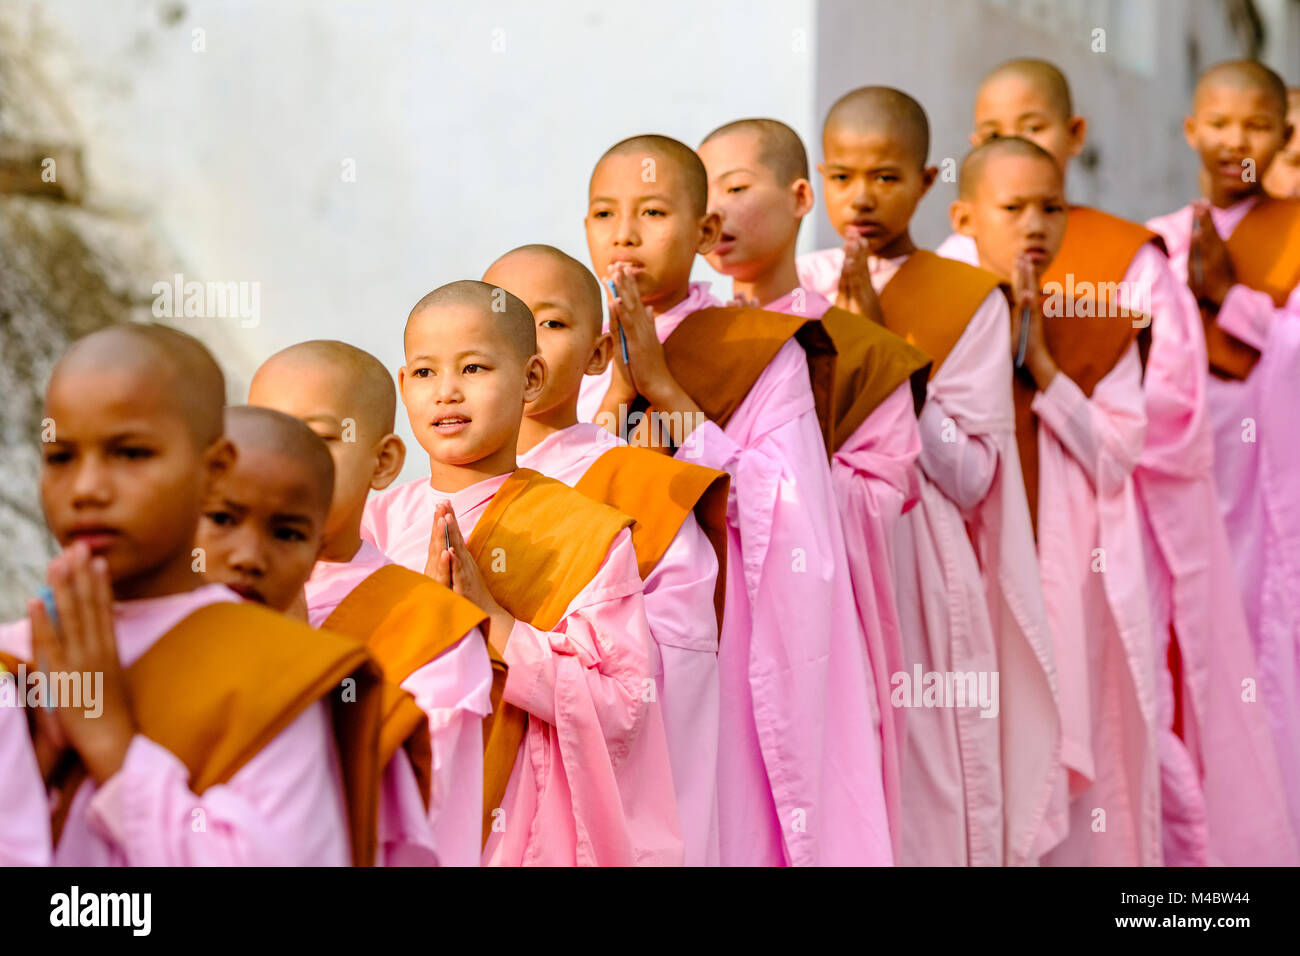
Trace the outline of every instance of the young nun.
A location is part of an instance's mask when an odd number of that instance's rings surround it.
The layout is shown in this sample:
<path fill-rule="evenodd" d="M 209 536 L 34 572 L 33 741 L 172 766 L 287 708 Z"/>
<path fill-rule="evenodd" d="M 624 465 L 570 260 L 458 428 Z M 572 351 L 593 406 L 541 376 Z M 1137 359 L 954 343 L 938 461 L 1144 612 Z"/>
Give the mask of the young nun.
<path fill-rule="evenodd" d="M 828 463 L 833 356 L 826 333 L 814 320 L 753 309 L 726 309 L 689 275 L 697 254 L 710 252 L 720 236 L 719 216 L 707 210 L 708 178 L 698 155 L 675 139 L 650 134 L 622 141 L 609 149 L 592 170 L 585 227 L 593 268 L 611 291 L 612 364 L 603 374 L 586 377 L 578 415 L 612 426 L 647 407 L 672 423 L 677 456 L 730 474 L 725 615 L 719 642 L 721 697 L 718 788 L 722 865 L 889 864 L 892 860 L 877 735 L 872 732 L 873 679 L 856 610 Z"/>
<path fill-rule="evenodd" d="M 1171 268 L 1158 235 L 1142 226 L 1085 206 L 1069 206 L 1065 239 L 1043 282 L 1079 291 L 1079 306 L 1094 313 L 1131 314 L 1139 324 L 1151 323 L 1142 340 L 1149 347 L 1143 384 L 1148 425 L 1142 453 L 1134 473 L 1148 577 L 1150 614 L 1155 643 L 1163 798 L 1162 811 L 1166 863 L 1173 865 L 1242 864 L 1273 859 L 1280 805 L 1276 785 L 1246 786 L 1249 779 L 1276 780 L 1259 708 L 1241 702 L 1240 674 L 1253 673 L 1252 651 L 1224 527 L 1215 517 L 1212 442 L 1206 405 L 1204 338 L 1193 302 Z M 1058 68 L 1042 60 L 1018 59 L 999 66 L 984 79 L 975 98 L 973 146 L 998 136 L 1021 135 L 1051 153 L 1068 181 L 1069 163 L 1084 147 L 1088 121 L 1074 114 L 1069 86 Z M 955 233 L 939 250 L 973 262 L 974 250 L 970 238 Z M 1239 807 L 1252 803 L 1259 813 L 1242 815 Z M 1190 513 L 1207 515 L 1205 522 L 1186 522 Z"/>
<path fill-rule="evenodd" d="M 530 244 L 503 255 L 485 273 L 482 281 L 513 293 L 528 306 L 536 321 L 538 350 L 548 369 L 543 393 L 526 406 L 518 441 L 518 464 L 561 481 L 637 519 L 631 535 L 643 578 L 647 619 L 663 665 L 657 687 L 661 703 L 685 848 L 685 864 L 693 866 L 718 864 L 717 775 L 719 689 L 717 660 L 721 562 L 725 560 L 726 474 L 623 443 L 602 426 L 577 421 L 577 405 L 584 374 L 601 372 L 610 360 L 611 336 L 602 330 L 602 297 L 596 280 L 584 265 L 551 246 Z"/>
<path fill-rule="evenodd" d="M 324 442 L 296 418 L 269 409 L 244 406 L 225 410 L 225 434 L 235 447 L 234 465 L 213 482 L 195 542 L 205 564 L 204 579 L 227 586 L 242 597 L 283 613 L 301 613 L 303 588 L 322 549 L 335 479 L 333 462 Z M 437 862 L 427 811 L 429 795 L 429 736 L 421 712 L 407 693 L 385 682 L 376 768 L 379 782 L 376 821 L 376 862 L 382 865 L 430 865 Z"/>
<path fill-rule="evenodd" d="M 1060 865 L 1159 865 L 1161 861 L 1159 772 L 1154 701 L 1153 657 L 1138 516 L 1131 475 L 1142 447 L 1145 425 L 1138 332 L 1128 317 L 1079 317 L 1040 295 L 1041 276 L 1064 240 L 1067 213 L 1060 170 L 1051 155 L 1029 141 L 1008 136 L 977 147 L 962 164 L 959 198 L 951 210 L 954 227 L 975 239 L 981 265 L 1011 282 L 1016 371 L 1013 386 L 1017 435 L 1027 495 L 1036 527 L 1040 575 L 1059 667 L 1064 762 L 1070 771 L 1070 833 L 1043 861 Z"/>
<path fill-rule="evenodd" d="M 1300 291 L 1300 201 L 1268 198 L 1260 184 L 1288 136 L 1285 88 L 1277 75 L 1254 61 L 1233 61 L 1212 66 L 1200 77 L 1185 128 L 1186 139 L 1201 160 L 1202 199 L 1147 224 L 1164 238 L 1177 276 L 1184 277 L 1197 302 L 1207 347 L 1206 392 L 1212 429 L 1215 483 L 1255 652 L 1255 668 L 1246 660 L 1223 672 L 1223 679 L 1252 715 L 1262 710 L 1271 727 L 1293 834 L 1300 834 L 1300 653 L 1300 497 L 1295 480 L 1300 439 L 1295 409 L 1300 389 Z M 1233 809 L 1258 851 L 1244 862 L 1297 861 L 1295 843 L 1286 839 L 1264 799 L 1273 796 L 1269 774 L 1237 774 L 1239 784 L 1252 783 Z M 1258 736 L 1237 732 L 1221 742 L 1243 758 L 1256 755 Z M 1199 731 L 1217 742 L 1221 728 L 1198 718 Z"/>
<path fill-rule="evenodd" d="M 765 118 L 731 122 L 708 135 L 697 150 L 709 178 L 709 207 L 721 220 L 721 239 L 706 258 L 716 270 L 733 278 L 735 296 L 769 310 L 821 319 L 836 348 L 832 480 L 844 534 L 860 623 L 866 636 L 875 688 L 872 716 L 879 724 L 884 782 L 894 853 L 899 851 L 899 758 L 904 739 L 903 711 L 889 706 L 890 677 L 902 669 L 903 650 L 894 591 L 892 538 L 901 515 L 915 505 L 920 493 L 915 461 L 921 447 L 916 417 L 930 367 L 929 357 L 877 323 L 833 306 L 826 298 L 799 285 L 794 252 L 801 221 L 814 205 L 806 152 L 797 134 L 785 124 Z"/>
<path fill-rule="evenodd" d="M 523 409 L 545 389 L 546 365 L 538 355 L 534 318 L 519 298 L 484 283 L 468 280 L 444 285 L 419 301 L 408 317 L 404 338 L 406 362 L 399 371 L 399 388 L 416 438 L 429 456 L 431 474 L 370 497 L 361 533 L 391 559 L 451 587 L 488 614 L 487 638 L 498 673 L 484 759 L 484 862 L 496 865 L 680 865 L 683 852 L 656 679 L 661 664 L 646 621 L 641 579 L 629 528 L 632 519 L 536 472 L 517 468 L 516 450 Z"/>
<path fill-rule="evenodd" d="M 848 93 L 833 105 L 824 123 L 822 173 L 827 214 L 846 246 L 801 256 L 798 265 L 802 282 L 853 311 L 873 317 L 934 360 L 921 415 L 920 503 L 901 520 L 895 539 L 897 593 L 905 662 L 891 701 L 908 709 L 902 764 L 902 862 L 913 865 L 1018 865 L 1032 862 L 1064 836 L 1066 826 L 1052 645 L 1042 600 L 1014 433 L 1008 352 L 1009 314 L 998 276 L 917 249 L 910 236 L 910 219 L 938 172 L 926 165 L 930 127 L 918 102 L 892 87 L 866 87 Z M 925 687 L 953 673 L 982 675 L 998 705 L 979 706 L 976 694 L 938 698 Z"/>
<path fill-rule="evenodd" d="M 48 568 L 55 617 L 40 600 L 28 601 L 28 620 L 0 627 L 0 647 L 45 671 L 102 673 L 98 707 L 56 706 L 54 723 L 38 721 L 35 748 L 47 786 L 53 791 L 53 862 L 58 865 L 341 865 L 373 859 L 375 765 L 366 756 L 378 716 L 378 674 L 356 642 L 320 633 L 239 598 L 225 586 L 204 583 L 195 567 L 194 536 L 209 485 L 231 467 L 235 453 L 223 433 L 224 382 L 218 366 L 197 340 L 159 325 L 117 325 L 80 339 L 61 357 L 50 378 L 43 416 L 55 424 L 54 440 L 45 444 L 41 478 L 42 505 L 52 533 L 63 549 Z M 341 739 L 357 742 L 336 752 L 329 700 L 346 677 L 355 680 L 358 696 L 335 724 Z"/>
<path fill-rule="evenodd" d="M 438 862 L 442 865 L 477 866 L 481 855 L 482 781 L 482 721 L 490 713 L 491 665 L 479 626 L 485 617 L 474 605 L 423 575 L 395 564 L 361 536 L 360 525 L 369 492 L 387 489 L 401 469 L 406 451 L 401 439 L 394 433 L 396 393 L 390 373 L 374 356 L 343 342 L 318 340 L 296 344 L 272 356 L 255 372 L 248 402 L 296 416 L 325 441 L 334 463 L 334 487 L 320 555 L 304 587 L 307 618 L 313 626 L 339 631 L 365 641 L 389 680 L 410 692 L 426 716 L 431 739 L 432 791 L 429 810 Z"/>
<path fill-rule="evenodd" d="M 1291 133 L 1284 148 L 1277 154 L 1265 173 L 1263 179 L 1265 190 L 1270 196 L 1280 199 L 1300 199 L 1300 89 L 1292 88 L 1287 91 L 1287 114 L 1286 121 Z"/>

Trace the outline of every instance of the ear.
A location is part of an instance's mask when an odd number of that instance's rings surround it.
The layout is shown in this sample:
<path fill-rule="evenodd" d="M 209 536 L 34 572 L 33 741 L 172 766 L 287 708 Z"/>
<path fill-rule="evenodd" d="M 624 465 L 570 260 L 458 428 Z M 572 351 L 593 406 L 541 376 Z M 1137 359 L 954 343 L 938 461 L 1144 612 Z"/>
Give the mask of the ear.
<path fill-rule="evenodd" d="M 709 212 L 700 221 L 697 251 L 698 255 L 707 255 L 712 250 L 719 240 L 722 233 L 721 226 L 721 218 L 717 212 Z"/>
<path fill-rule="evenodd" d="M 525 385 L 524 400 L 525 404 L 535 401 L 542 393 L 546 385 L 548 370 L 544 360 L 540 355 L 535 354 L 528 359 L 525 368 Z"/>
<path fill-rule="evenodd" d="M 976 131 L 972 131 L 968 136 L 968 140 L 972 148 L 978 147 L 984 142 L 984 138 Z"/>
<path fill-rule="evenodd" d="M 922 169 L 922 180 L 923 188 L 921 194 L 922 199 L 936 181 L 938 176 L 938 166 L 931 166 Z"/>
<path fill-rule="evenodd" d="M 404 364 L 399 368 L 397 377 L 398 385 L 398 392 L 404 403 L 405 403 L 404 389 L 405 383 L 409 376 L 407 368 Z"/>
<path fill-rule="evenodd" d="M 403 440 L 395 433 L 389 433 L 380 440 L 377 447 L 377 462 L 370 481 L 370 488 L 374 490 L 382 490 L 390 485 L 400 472 L 404 464 L 406 449 Z"/>
<path fill-rule="evenodd" d="M 1088 128 L 1087 120 L 1081 116 L 1072 116 L 1067 125 L 1067 130 L 1070 140 L 1070 150 L 1069 154 L 1071 158 L 1079 155 L 1085 146 Z"/>
<path fill-rule="evenodd" d="M 972 215 L 971 203 L 967 200 L 957 199 L 949 206 L 950 222 L 955 232 L 965 236 L 973 236 Z"/>
<path fill-rule="evenodd" d="M 203 466 L 205 477 L 205 494 L 210 488 L 213 483 L 228 474 L 233 468 L 237 456 L 237 452 L 233 442 L 223 436 L 208 447 L 204 454 Z"/>
<path fill-rule="evenodd" d="M 814 205 L 815 199 L 813 188 L 810 182 L 804 178 L 799 178 L 790 187 L 795 203 L 794 215 L 800 220 L 811 211 Z"/>
<path fill-rule="evenodd" d="M 826 167 L 824 162 L 816 164 L 816 169 L 822 178 L 824 183 L 827 174 L 826 171 Z"/>
<path fill-rule="evenodd" d="M 585 371 L 585 375 L 601 375 L 608 366 L 613 354 L 613 338 L 610 332 L 602 332 L 597 338 L 594 349 Z"/>
<path fill-rule="evenodd" d="M 1196 140 L 1196 121 L 1194 115 L 1188 115 L 1184 117 L 1183 125 L 1184 137 L 1189 147 L 1198 152 Z"/>
<path fill-rule="evenodd" d="M 1290 143 L 1295 131 L 1295 125 L 1290 123 L 1285 123 L 1283 129 L 1282 149 L 1285 150 L 1288 144 Z"/>

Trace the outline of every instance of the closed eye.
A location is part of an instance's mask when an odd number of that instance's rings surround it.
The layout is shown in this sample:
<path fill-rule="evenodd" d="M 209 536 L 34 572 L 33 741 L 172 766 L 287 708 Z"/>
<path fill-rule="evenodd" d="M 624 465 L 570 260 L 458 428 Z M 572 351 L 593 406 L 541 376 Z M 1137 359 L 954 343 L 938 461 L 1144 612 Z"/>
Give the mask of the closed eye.
<path fill-rule="evenodd" d="M 227 527 L 232 526 L 236 523 L 236 519 L 229 512 L 221 511 L 213 511 L 205 514 L 205 518 L 214 524 L 220 527 Z"/>
<path fill-rule="evenodd" d="M 275 530 L 274 534 L 277 540 L 294 543 L 307 541 L 307 537 L 304 533 L 294 528 L 288 527 L 280 527 Z"/>

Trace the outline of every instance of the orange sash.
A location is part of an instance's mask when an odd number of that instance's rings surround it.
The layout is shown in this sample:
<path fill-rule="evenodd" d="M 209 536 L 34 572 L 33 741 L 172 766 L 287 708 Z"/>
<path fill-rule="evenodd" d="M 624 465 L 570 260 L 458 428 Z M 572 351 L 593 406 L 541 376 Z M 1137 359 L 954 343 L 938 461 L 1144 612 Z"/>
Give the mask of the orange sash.
<path fill-rule="evenodd" d="M 857 314 L 833 306 L 821 318 L 822 324 L 832 339 L 837 355 L 833 402 L 834 428 L 832 449 L 838 450 L 870 414 L 905 381 L 910 382 L 915 410 L 918 414 L 925 401 L 932 358 L 886 328 Z"/>
<path fill-rule="evenodd" d="M 1252 289 L 1268 293 L 1277 307 L 1281 308 L 1300 281 L 1300 201 L 1262 198 L 1246 215 L 1225 243 L 1238 282 Z M 1259 351 L 1228 334 L 1215 321 L 1206 319 L 1205 331 L 1210 370 L 1220 378 L 1242 380 L 1250 374 L 1259 358 Z"/>
<path fill-rule="evenodd" d="M 487 616 L 467 600 L 428 577 L 392 563 L 369 575 L 341 601 L 321 627 L 362 640 L 384 672 L 383 717 L 380 733 L 380 768 L 387 766 L 399 746 L 404 746 L 411 760 L 427 806 L 431 798 L 432 776 L 431 753 L 427 719 L 414 700 L 400 685 L 413 672 L 443 654 L 461 640 L 468 631 L 483 624 Z"/>
<path fill-rule="evenodd" d="M 983 302 L 1002 282 L 993 273 L 942 257 L 925 250 L 918 250 L 908 257 L 880 292 L 879 297 L 885 327 L 933 360 L 929 378 L 937 372 Z"/>
<path fill-rule="evenodd" d="M 162 636 L 124 673 L 138 731 L 176 756 L 189 770 L 189 789 L 197 795 L 230 780 L 254 756 L 314 703 L 328 697 L 343 775 L 354 865 L 373 865 L 376 853 L 380 764 L 378 760 L 382 689 L 379 669 L 362 645 L 348 637 L 314 629 L 255 604 L 217 602 L 197 609 Z M 72 799 L 86 772 L 78 763 L 63 783 L 53 822 L 56 843 Z"/>
<path fill-rule="evenodd" d="M 594 578 L 619 532 L 633 524 L 633 519 L 531 469 L 518 468 L 494 495 L 466 543 L 495 599 L 516 618 L 548 632 L 559 623 L 572 600 Z M 492 814 L 501 804 L 527 725 L 527 712 L 504 701 L 507 664 L 489 643 L 493 666 L 492 715 L 485 723 L 483 843 L 491 832 Z"/>
<path fill-rule="evenodd" d="M 659 562 L 689 514 L 694 513 L 715 552 L 719 567 L 714 599 L 715 611 L 720 629 L 724 604 L 727 551 L 726 519 L 730 478 L 726 473 L 653 453 L 641 448 L 622 446 L 609 450 L 599 457 L 575 485 L 576 490 L 633 518 L 632 537 L 643 581 Z"/>
<path fill-rule="evenodd" d="M 817 415 L 829 450 L 832 433 L 832 395 L 835 370 L 835 348 L 818 320 L 752 308 L 712 307 L 687 315 L 664 342 L 665 359 L 675 379 L 708 417 L 723 429 L 783 345 L 793 336 L 805 350 Z"/>

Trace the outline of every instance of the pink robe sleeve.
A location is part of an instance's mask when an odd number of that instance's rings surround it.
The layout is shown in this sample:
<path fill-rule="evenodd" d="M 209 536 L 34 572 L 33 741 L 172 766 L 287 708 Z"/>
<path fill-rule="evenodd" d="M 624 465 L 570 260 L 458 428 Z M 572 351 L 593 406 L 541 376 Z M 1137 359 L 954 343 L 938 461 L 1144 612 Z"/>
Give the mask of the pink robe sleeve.
<path fill-rule="evenodd" d="M 892 860 L 877 741 L 857 729 L 871 722 L 872 677 L 857 616 L 825 449 L 816 416 L 803 350 L 792 340 L 781 349 L 725 430 L 705 421 L 688 436 L 677 455 L 730 473 L 729 523 L 738 530 L 740 566 L 735 588 L 729 566 L 728 608 L 738 599 L 748 603 L 749 643 L 744 659 L 725 663 L 731 631 L 724 633 L 719 652 L 724 689 L 732 675 L 747 682 L 753 708 L 732 719 L 752 722 L 752 729 L 727 732 L 727 706 L 724 698 L 724 746 L 740 750 L 746 734 L 755 736 L 775 813 L 772 832 L 728 834 L 728 805 L 753 798 L 728 794 L 728 788 L 751 788 L 751 775 L 720 759 L 719 791 L 723 860 L 749 857 L 754 846 L 774 846 L 793 866 L 835 863 L 890 864 Z"/>
<path fill-rule="evenodd" d="M 531 819 L 522 823 L 507 816 L 505 835 L 492 862 L 595 865 L 681 865 L 683 849 L 661 711 L 657 702 L 656 679 L 661 667 L 646 619 L 642 588 L 629 530 L 620 531 L 597 575 L 576 597 L 554 631 L 544 631 L 518 620 L 510 634 L 504 656 L 509 670 L 503 698 L 530 713 L 524 756 L 513 773 L 526 775 Z"/>
<path fill-rule="evenodd" d="M 377 864 L 388 867 L 401 866 L 431 866 L 439 863 L 427 814 L 414 769 L 405 750 L 400 748 L 384 770 L 381 780 L 378 814 L 378 841 Z"/>
<path fill-rule="evenodd" d="M 25 711 L 5 701 L 4 695 L 17 693 L 12 680 L 6 677 L 0 689 L 0 812 L 0 866 L 41 866 L 50 864 L 51 842 L 49 807 L 29 734 Z"/>
<path fill-rule="evenodd" d="M 86 806 L 89 825 L 117 848 L 130 866 L 241 866 L 274 865 L 305 866 L 350 865 L 351 857 L 347 819 L 328 711 L 323 701 L 312 705 L 257 754 L 227 784 L 211 787 L 199 798 L 188 789 L 188 770 L 172 753 L 140 734 L 132 740 L 123 767 L 92 794 Z M 92 785 L 87 783 L 77 799 Z"/>
<path fill-rule="evenodd" d="M 645 614 L 662 663 L 660 701 L 688 866 L 718 865 L 716 781 L 720 698 L 717 651 L 718 631 L 713 599 L 719 564 L 712 546 L 693 515 L 689 514 L 668 548 L 644 581 Z"/>
<path fill-rule="evenodd" d="M 1216 322 L 1223 330 L 1239 340 L 1261 351 L 1265 350 L 1274 324 L 1282 318 L 1285 312 L 1299 312 L 1300 291 L 1294 292 L 1284 307 L 1278 308 L 1269 294 L 1237 283 L 1229 291 L 1216 318 Z"/>
<path fill-rule="evenodd" d="M 479 866 L 481 852 L 483 755 L 482 719 L 490 713 L 491 665 L 481 633 L 476 627 L 448 652 L 413 672 L 400 686 L 411 693 L 428 718 L 432 746 L 433 780 L 429 816 L 438 863 L 445 866 Z"/>
<path fill-rule="evenodd" d="M 998 449 L 995 441 L 987 435 L 968 435 L 954 418 L 950 417 L 939 398 L 930 396 L 923 408 L 919 421 L 921 440 L 920 463 L 926 474 L 966 516 L 983 501 L 992 484 L 998 466 Z"/>

